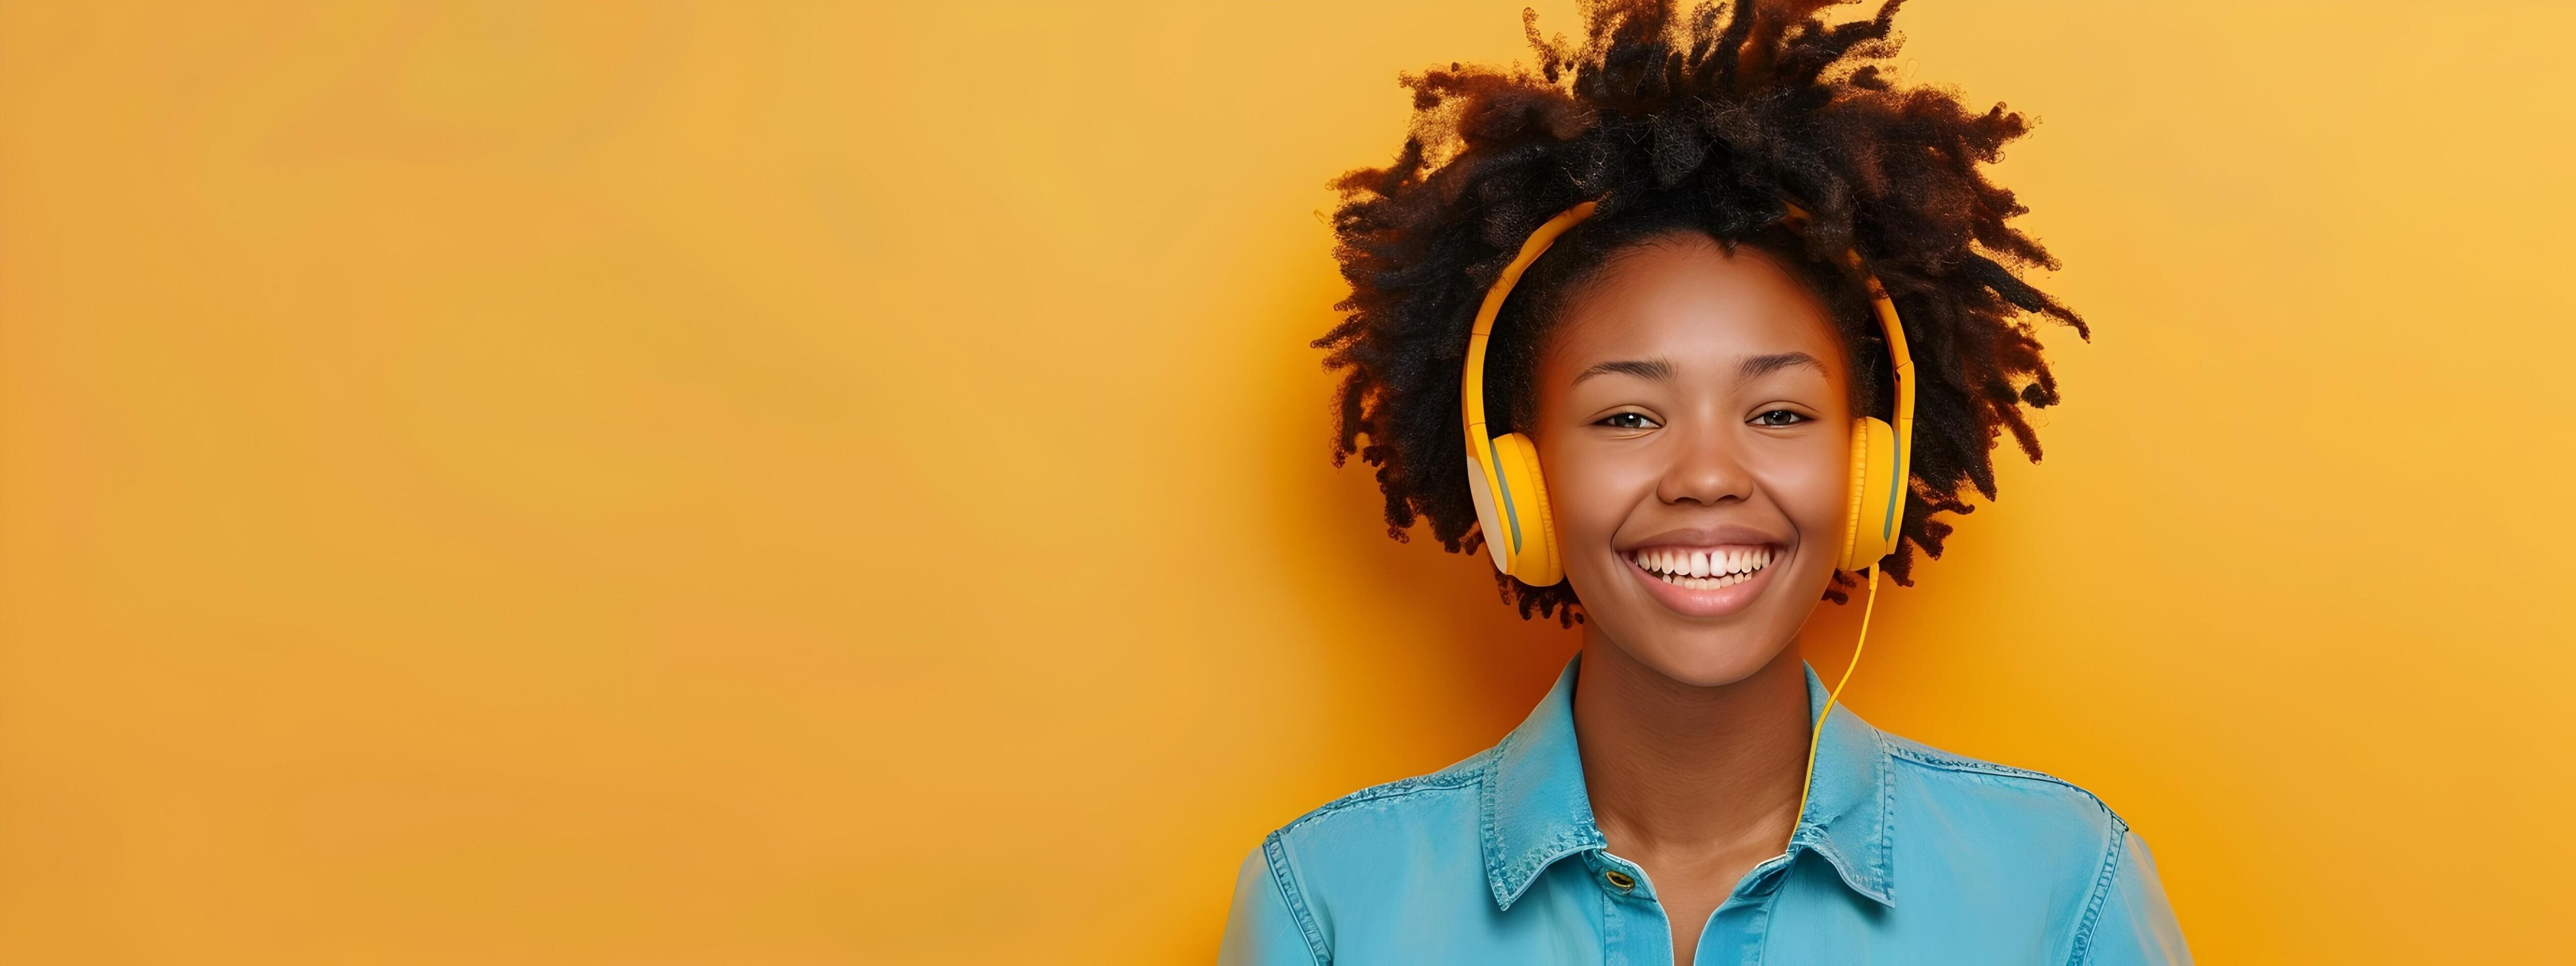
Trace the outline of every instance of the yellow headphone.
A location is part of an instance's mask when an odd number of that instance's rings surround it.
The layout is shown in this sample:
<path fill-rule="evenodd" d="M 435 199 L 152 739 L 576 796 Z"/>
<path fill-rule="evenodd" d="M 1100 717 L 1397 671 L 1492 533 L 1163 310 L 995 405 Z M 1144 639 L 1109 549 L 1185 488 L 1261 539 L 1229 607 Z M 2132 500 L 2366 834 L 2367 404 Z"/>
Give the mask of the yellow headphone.
<path fill-rule="evenodd" d="M 1470 487 L 1485 545 L 1497 569 L 1533 586 L 1549 586 L 1563 580 L 1563 566 L 1534 443 L 1522 432 L 1490 436 L 1484 409 L 1484 368 L 1492 330 L 1508 294 L 1529 266 L 1562 235 L 1597 211 L 1597 202 L 1586 201 L 1558 215 L 1536 229 L 1490 287 L 1475 319 L 1464 367 L 1462 402 Z M 1844 267 L 1865 283 L 1893 361 L 1896 402 L 1893 425 L 1873 417 L 1856 417 L 1852 437 L 1849 515 L 1836 567 L 1849 572 L 1873 567 L 1895 548 L 1910 468 L 1910 439 L 1914 416 L 1913 364 L 1901 323 L 1891 299 L 1853 251 L 1844 252 Z M 1804 223 L 1807 213 L 1791 205 L 1789 223 Z"/>

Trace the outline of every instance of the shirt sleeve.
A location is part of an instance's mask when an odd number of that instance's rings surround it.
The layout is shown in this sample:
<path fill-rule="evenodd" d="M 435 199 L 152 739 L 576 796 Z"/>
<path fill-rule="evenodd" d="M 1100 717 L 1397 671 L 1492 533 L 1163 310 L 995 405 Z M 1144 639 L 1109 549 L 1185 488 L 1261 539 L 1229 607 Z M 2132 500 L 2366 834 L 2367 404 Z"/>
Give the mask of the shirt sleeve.
<path fill-rule="evenodd" d="M 2133 832 L 2125 832 L 2108 887 L 2088 935 L 2089 941 L 2079 962 L 2093 966 L 2141 966 L 2188 963 L 2192 961 L 2172 909 L 2163 890 L 2152 856 L 2143 840 Z"/>
<path fill-rule="evenodd" d="M 1280 884 L 1273 875 L 1262 848 L 1255 848 L 1240 868 L 1218 958 L 1219 966 L 1313 966 L 1319 962 L 1313 953 L 1304 932 L 1287 905 Z"/>

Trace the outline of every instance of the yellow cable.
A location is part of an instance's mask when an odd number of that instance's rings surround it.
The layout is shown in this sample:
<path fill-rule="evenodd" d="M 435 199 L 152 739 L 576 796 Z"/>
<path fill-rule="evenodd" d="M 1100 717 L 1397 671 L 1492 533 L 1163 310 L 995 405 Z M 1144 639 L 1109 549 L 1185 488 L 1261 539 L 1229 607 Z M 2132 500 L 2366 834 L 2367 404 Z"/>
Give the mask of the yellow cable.
<path fill-rule="evenodd" d="M 1821 741 L 1823 724 L 1855 670 L 1865 644 L 1878 584 L 1878 567 L 1874 566 L 1870 570 L 1863 619 L 1852 655 L 1844 673 L 1830 692 L 1824 707 L 1818 714 L 1812 731 L 1798 811 L 1793 819 L 1792 836 L 1793 841 L 1799 823 L 1803 822 L 1805 810 L 1812 786 L 1815 761 Z"/>

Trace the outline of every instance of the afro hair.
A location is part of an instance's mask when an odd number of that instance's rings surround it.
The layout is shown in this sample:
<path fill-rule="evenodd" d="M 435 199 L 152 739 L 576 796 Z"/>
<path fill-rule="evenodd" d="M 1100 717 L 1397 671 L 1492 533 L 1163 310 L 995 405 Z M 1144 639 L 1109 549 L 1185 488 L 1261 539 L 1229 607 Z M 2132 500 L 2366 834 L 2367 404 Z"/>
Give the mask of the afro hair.
<path fill-rule="evenodd" d="M 1487 391 L 1505 430 L 1529 410 L 1531 360 L 1559 302 L 1621 247 L 1679 229 L 1774 253 L 1820 291 L 1855 362 L 1855 404 L 1884 414 L 1894 392 L 1860 284 L 1832 267 L 1845 251 L 1856 252 L 1899 307 L 1919 375 L 1912 473 L 1898 546 L 1880 565 L 1900 584 L 1909 583 L 1915 548 L 1936 558 L 1952 528 L 1935 515 L 1970 512 L 1964 491 L 1995 497 L 1992 451 L 2006 431 L 2032 461 L 2042 454 L 2027 411 L 2060 401 L 2031 320 L 2049 317 L 2090 338 L 2079 316 L 2023 280 L 2023 271 L 2058 267 L 2041 244 L 2007 224 L 2027 210 L 1982 171 L 2030 125 L 2001 105 L 1974 111 L 1953 90 L 1897 84 L 1884 69 L 1898 48 L 1892 0 L 1867 19 L 1830 19 L 1819 0 L 1741 0 L 1680 11 L 1672 0 L 1578 0 L 1587 31 L 1581 44 L 1541 37 L 1534 10 L 1523 13 L 1536 66 L 1453 65 L 1401 78 L 1413 95 L 1413 128 L 1391 165 L 1351 171 L 1336 180 L 1335 255 L 1351 290 L 1338 324 L 1314 343 L 1343 375 L 1336 404 L 1335 463 L 1355 454 L 1375 467 L 1390 535 L 1401 541 L 1419 519 L 1447 551 L 1473 553 L 1482 546 L 1466 477 L 1459 394 L 1470 325 L 1485 292 L 1536 226 L 1577 203 L 1596 199 L 1601 209 L 1533 266 L 1502 315 Z M 1571 585 L 1533 586 L 1496 575 L 1521 614 L 1577 619 Z M 1794 234 L 1782 225 L 1792 204 L 1809 214 Z M 1849 578 L 1840 574 L 1827 597 L 1842 601 Z"/>

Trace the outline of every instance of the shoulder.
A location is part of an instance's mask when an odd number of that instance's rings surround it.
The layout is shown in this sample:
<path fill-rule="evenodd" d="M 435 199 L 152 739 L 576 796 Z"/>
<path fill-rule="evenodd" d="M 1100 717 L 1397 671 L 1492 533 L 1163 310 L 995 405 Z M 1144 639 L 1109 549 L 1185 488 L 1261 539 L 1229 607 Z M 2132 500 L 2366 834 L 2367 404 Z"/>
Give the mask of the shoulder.
<path fill-rule="evenodd" d="M 2136 878 L 2161 901 L 2149 856 L 2127 822 L 2096 794 L 2056 776 L 1967 757 L 1880 732 L 1890 769 L 1888 789 L 1896 834 L 1901 889 L 1923 889 L 1978 901 L 1988 909 L 2022 909 L 2034 918 L 2028 925 L 2042 929 L 2081 957 L 2108 905 L 2123 907 L 2122 883 Z"/>
<path fill-rule="evenodd" d="M 2045 773 L 1966 757 L 1881 731 L 1878 736 L 1894 771 L 1891 795 L 1915 798 L 1911 805 L 1936 807 L 1951 813 L 1977 813 L 2037 834 L 2070 834 L 2096 842 L 2115 838 L 2127 830 L 2127 823 L 2099 796 L 2071 782 Z"/>
<path fill-rule="evenodd" d="M 1394 943 L 1406 922 L 1454 922 L 1490 909 L 1483 859 L 1482 804 L 1493 753 L 1489 750 L 1439 772 L 1363 789 L 1318 808 L 1269 834 L 1245 866 L 1246 875 L 1265 877 L 1288 918 L 1315 949 L 1330 949 L 1346 940 L 1376 936 Z"/>
<path fill-rule="evenodd" d="M 1437 772 L 1373 786 L 1348 794 L 1302 815 L 1268 836 L 1264 845 L 1275 851 L 1285 849 L 1311 858 L 1334 852 L 1361 851 L 1462 828 L 1472 836 L 1478 823 L 1482 788 L 1494 752 L 1489 749 Z"/>

